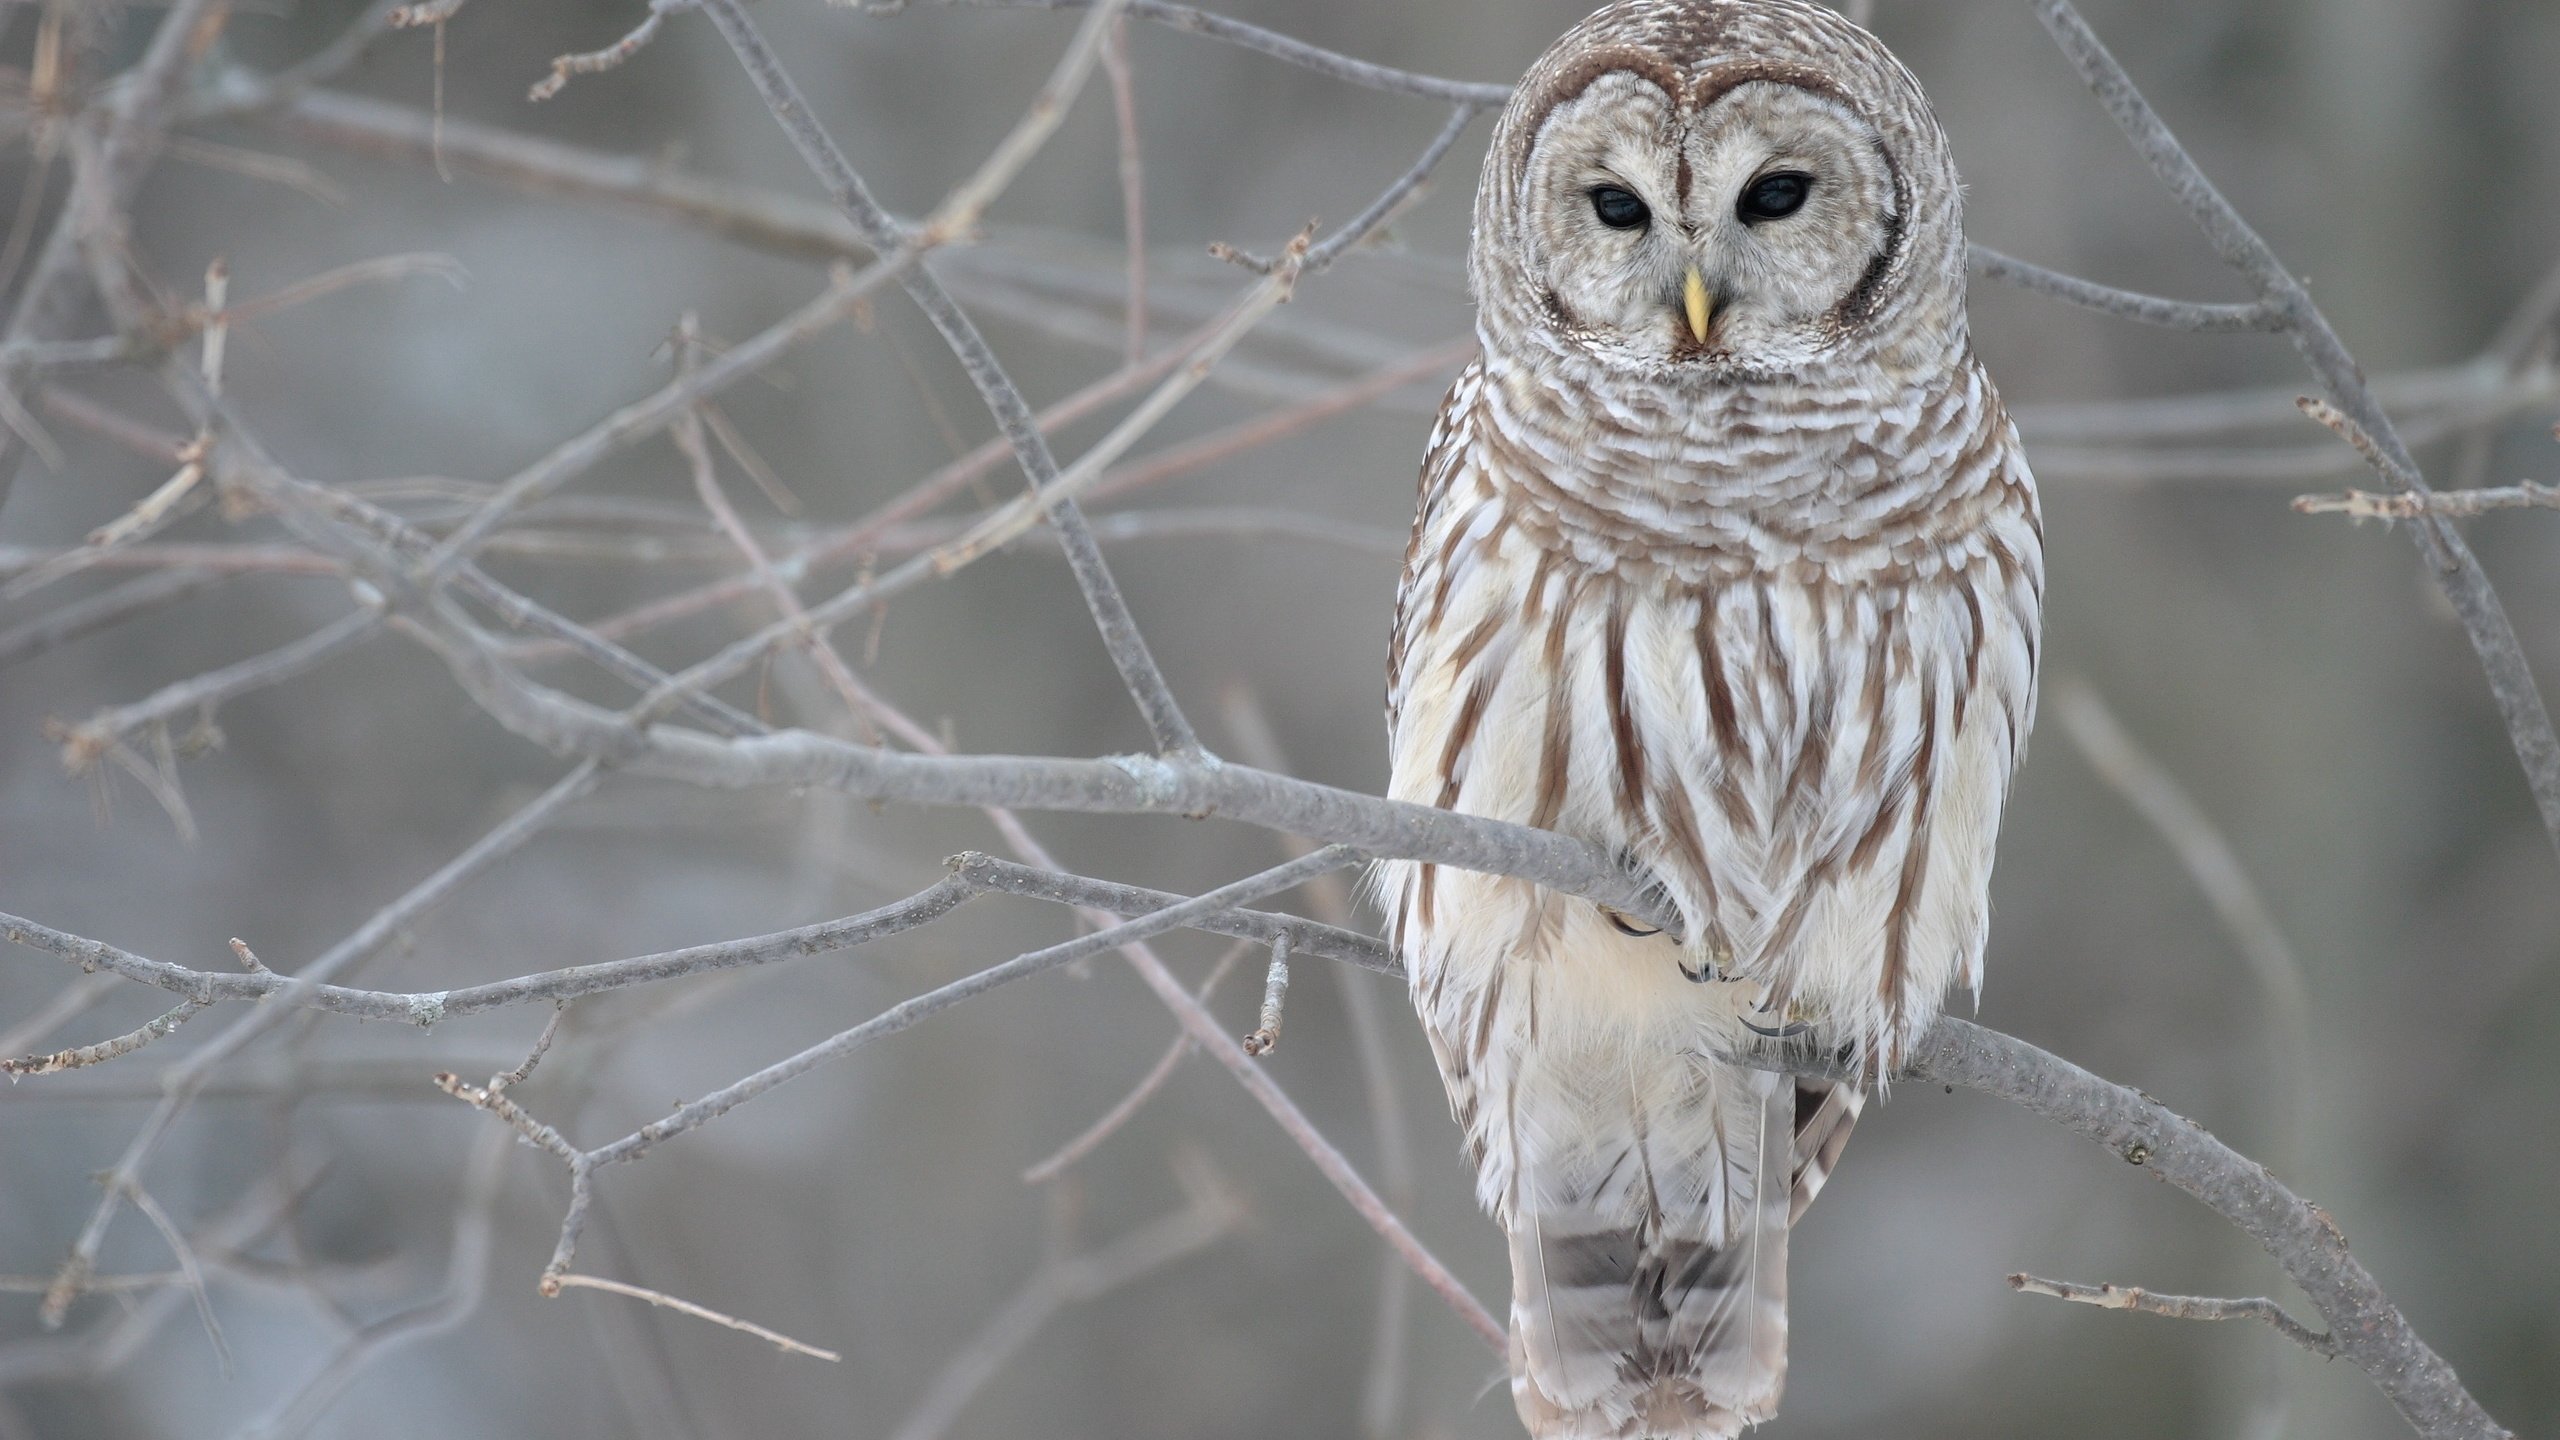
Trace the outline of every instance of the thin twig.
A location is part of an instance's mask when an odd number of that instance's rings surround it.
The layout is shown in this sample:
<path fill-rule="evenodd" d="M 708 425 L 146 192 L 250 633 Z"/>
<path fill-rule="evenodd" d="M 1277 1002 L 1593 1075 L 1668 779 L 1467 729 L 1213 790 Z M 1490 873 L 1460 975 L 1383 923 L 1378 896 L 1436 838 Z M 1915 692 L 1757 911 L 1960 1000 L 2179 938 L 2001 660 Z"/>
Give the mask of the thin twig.
<path fill-rule="evenodd" d="M 0 940 L 46 950 L 73 963 L 211 1003 L 233 1000 L 268 1000 L 276 1008 L 304 1008 L 356 1018 L 390 1020 L 424 1027 L 495 1010 L 534 1004 L 554 1004 L 630 987 L 838 952 L 917 928 L 945 915 L 969 898 L 975 888 L 954 877 L 893 904 L 850 917 L 766 935 L 607 962 L 545 971 L 475 986 L 432 992 L 388 992 L 319 983 L 261 968 L 247 973 L 198 970 L 148 958 L 11 915 L 0 915 Z M 1283 917 L 1255 917 L 1276 926 Z"/>
<path fill-rule="evenodd" d="M 2560 488 L 2527 481 L 2505 487 L 2447 491 L 2376 493 L 2352 490 L 2340 495 L 2303 495 L 2292 501 L 2292 508 L 2299 514 L 2344 514 L 2354 519 L 2408 520 L 2426 516 L 2445 518 L 2471 518 L 2494 510 L 2526 508 L 2560 508 Z"/>
<path fill-rule="evenodd" d="M 842 1360 L 840 1352 L 810 1345 L 761 1325 L 740 1319 L 665 1293 L 601 1277 L 566 1272 L 550 1278 L 549 1294 L 564 1288 L 590 1289 L 642 1300 L 650 1304 L 714 1323 L 762 1339 L 783 1352 L 810 1356 L 834 1363 Z"/>
<path fill-rule="evenodd" d="M 93 1008 L 110 993 L 121 988 L 118 976 L 110 972 L 92 972 L 64 988 L 43 1006 L 0 1034 L 0 1055 L 23 1051 L 31 1048 L 59 1028 Z"/>
<path fill-rule="evenodd" d="M 1304 251 L 1302 260 L 1287 252 L 1275 257 L 1258 256 L 1224 244 L 1212 245 L 1211 252 L 1227 262 L 1268 276 L 1292 264 L 1307 273 L 1321 273 L 1352 248 L 1363 244 L 1415 199 L 1437 166 L 1483 107 L 1462 101 L 1415 162 L 1350 221 Z"/>
<path fill-rule="evenodd" d="M 1112 95 L 1119 160 L 1118 170 L 1123 202 L 1123 245 L 1126 256 L 1127 294 L 1124 310 L 1125 338 L 1123 363 L 1134 366 L 1143 360 L 1147 347 L 1147 293 L 1143 154 L 1135 102 L 1133 68 L 1129 57 L 1127 20 L 1124 15 L 1115 17 L 1100 57 Z"/>
<path fill-rule="evenodd" d="M 2287 1339 L 2322 1358 L 2334 1358 L 2341 1352 L 2337 1341 L 2329 1335 L 2311 1330 L 2292 1318 L 2275 1301 L 2265 1298 L 2213 1298 L 2158 1294 L 2140 1288 L 2103 1284 L 2096 1286 L 2044 1279 L 2018 1272 L 2007 1277 L 2011 1287 L 2021 1293 L 2048 1297 L 2109 1309 L 2136 1311 L 2165 1317 L 2205 1321 L 2248 1319 L 2261 1320 Z"/>
<path fill-rule="evenodd" d="M 1498 107 L 1508 99 L 1511 86 L 1462 82 L 1410 72 L 1332 52 L 1232 18 L 1165 0 L 1127 0 L 1127 14 L 1182 31 L 1207 36 L 1366 88 L 1488 108 Z M 949 0 L 955 3 L 987 8 L 1050 10 L 1089 9 L 1100 0 Z"/>
<path fill-rule="evenodd" d="M 1288 964 L 1289 945 L 1285 935 L 1273 943 L 1267 969 L 1265 987 L 1256 1030 L 1245 1036 L 1241 1043 L 1245 1054 L 1258 1058 L 1273 1053 L 1280 1041 L 1284 1019 L 1285 1001 L 1290 979 Z"/>
<path fill-rule="evenodd" d="M 125 1182 L 127 1195 L 137 1209 L 159 1233 L 176 1260 L 185 1289 L 190 1296 L 224 1378 L 230 1379 L 234 1369 L 231 1351 L 215 1313 L 194 1248 L 158 1202 L 137 1183 Z"/>
<path fill-rule="evenodd" d="M 2160 327 L 2206 333 L 2276 332 L 2285 328 L 2286 320 L 2267 303 L 2219 304 L 2180 301 L 2116 289 L 2020 260 L 1977 243 L 1970 246 L 1970 266 L 1974 273 L 1991 280 L 2049 296 L 2083 308 Z"/>
<path fill-rule="evenodd" d="M 593 467 L 613 452 L 656 433 L 694 405 L 768 365 L 790 349 L 854 313 L 864 297 L 914 261 L 917 253 L 904 251 L 858 272 L 837 271 L 825 291 L 783 320 L 639 402 L 629 405 L 506 480 L 473 517 L 447 535 L 417 567 L 419 575 L 432 580 L 451 574 L 475 548 L 516 511 Z"/>
<path fill-rule="evenodd" d="M 194 713 L 208 715 L 223 703 L 300 676 L 379 632 L 382 615 L 361 609 L 275 650 L 173 684 L 138 702 L 106 710 L 75 726 L 49 726 L 48 735 L 62 744 L 62 764 L 74 774 L 86 773 L 110 747 L 139 731 Z"/>
<path fill-rule="evenodd" d="M 563 54 L 551 60 L 551 74 L 531 86 L 527 99 L 538 103 L 555 97 L 573 75 L 601 73 L 619 68 L 653 40 L 670 9 L 691 8 L 685 4 L 653 3 L 646 19 L 613 44 L 594 51 Z"/>
<path fill-rule="evenodd" d="M 975 171 L 950 192 L 916 231 L 916 243 L 935 248 L 973 235 L 986 210 L 1053 135 L 1096 64 L 1127 0 L 1097 0 L 1022 117 Z M 849 188 L 835 198 L 864 232 L 880 237 L 888 232 L 865 222 L 859 205 L 848 204 Z M 806 121 L 810 133 L 818 133 L 813 119 L 780 116 L 788 130 L 796 119 Z M 722 30 L 736 44 L 738 38 L 725 23 Z M 836 179 L 851 178 L 849 168 Z"/>
<path fill-rule="evenodd" d="M 135 1030 L 92 1045 L 14 1059 L 0 1059 L 0 1073 L 13 1078 L 48 1074 L 89 1066 L 132 1053 L 169 1034 L 212 1002 L 190 999 Z"/>

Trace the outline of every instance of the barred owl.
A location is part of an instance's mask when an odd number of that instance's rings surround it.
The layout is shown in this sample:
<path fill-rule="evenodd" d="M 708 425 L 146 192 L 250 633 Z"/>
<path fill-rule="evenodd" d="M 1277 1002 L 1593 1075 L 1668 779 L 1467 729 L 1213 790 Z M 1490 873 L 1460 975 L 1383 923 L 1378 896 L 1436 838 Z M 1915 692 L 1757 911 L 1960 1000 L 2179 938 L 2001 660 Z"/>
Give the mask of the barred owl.
<path fill-rule="evenodd" d="M 1470 269 L 1483 351 L 1453 385 L 1433 431 L 1397 606 L 1388 699 L 1395 797 L 1586 837 L 1651 872 L 1682 923 L 1677 937 L 1520 881 L 1401 862 L 1378 877 L 1393 933 L 1487 1207 L 1510 1240 L 1513 1392 L 1536 1437 L 1726 1437 L 1775 1413 L 1785 1372 L 1787 1231 L 1825 1180 L 1860 1110 L 1863 1085 L 1779 1076 L 1719 1061 L 1757 1033 L 1801 1034 L 1844 1054 L 1870 1085 L 1896 1068 L 1956 984 L 1978 991 L 1996 823 L 2033 714 L 2043 582 L 2039 504 L 2013 430 L 1969 343 L 1959 186 L 1946 141 L 1916 81 L 1876 39 L 1810 0 L 1620 0 L 1575 26 L 1532 68 L 1500 119 L 1482 172 Z"/>

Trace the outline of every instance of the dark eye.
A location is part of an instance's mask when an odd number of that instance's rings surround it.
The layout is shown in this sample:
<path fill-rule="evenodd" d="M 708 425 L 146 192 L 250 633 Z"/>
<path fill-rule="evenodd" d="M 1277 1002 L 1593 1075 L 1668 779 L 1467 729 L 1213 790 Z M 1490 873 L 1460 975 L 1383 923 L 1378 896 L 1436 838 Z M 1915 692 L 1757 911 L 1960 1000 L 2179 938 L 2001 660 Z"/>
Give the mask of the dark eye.
<path fill-rule="evenodd" d="M 1784 218 L 1797 212 L 1808 199 L 1814 177 L 1800 172 L 1778 172 L 1759 177 L 1747 187 L 1738 204 L 1738 216 L 1748 224 Z"/>
<path fill-rule="evenodd" d="M 1602 185 L 1591 190 L 1589 194 L 1596 216 L 1604 225 L 1621 230 L 1642 228 L 1650 221 L 1650 208 L 1636 195 L 1622 188 Z"/>

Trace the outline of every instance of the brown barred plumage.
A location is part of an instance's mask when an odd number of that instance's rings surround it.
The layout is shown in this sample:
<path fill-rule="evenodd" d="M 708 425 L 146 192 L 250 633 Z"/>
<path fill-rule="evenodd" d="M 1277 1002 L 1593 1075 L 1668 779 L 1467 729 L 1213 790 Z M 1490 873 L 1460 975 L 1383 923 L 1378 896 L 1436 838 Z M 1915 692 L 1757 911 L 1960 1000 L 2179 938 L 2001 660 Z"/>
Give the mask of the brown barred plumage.
<path fill-rule="evenodd" d="M 1830 1173 L 1863 1101 L 1860 1088 L 1744 1070 L 1711 1058 L 1762 1030 L 1798 1025 L 1886 1074 L 1957 984 L 1978 988 L 1997 817 L 2032 717 L 2042 585 L 2041 532 L 2032 478 L 1966 335 L 1958 187 L 1944 140 L 1915 82 L 1873 38 L 1807 0 L 1632 0 L 1599 11 L 1559 41 L 1516 91 L 1485 162 L 1473 263 L 1484 355 L 1453 386 L 1431 439 L 1398 608 L 1388 685 L 1396 797 L 1582 835 L 1621 850 L 1658 876 L 1683 919 L 1683 945 L 1524 883 L 1414 864 L 1385 867 L 1382 893 L 1487 1206 L 1512 1240 L 1514 1399 L 1538 1437 L 1728 1436 L 1774 1412 L 1784 1376 L 1787 1230 Z M 1637 225 L 1605 219 L 1604 188 L 1641 200 Z"/>

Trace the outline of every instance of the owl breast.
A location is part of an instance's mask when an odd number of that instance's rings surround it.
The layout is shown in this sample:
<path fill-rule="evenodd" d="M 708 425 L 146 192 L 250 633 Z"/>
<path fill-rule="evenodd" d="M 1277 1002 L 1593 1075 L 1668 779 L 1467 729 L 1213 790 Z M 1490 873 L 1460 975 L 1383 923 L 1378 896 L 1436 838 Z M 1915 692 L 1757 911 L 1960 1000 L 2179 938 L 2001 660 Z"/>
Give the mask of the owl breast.
<path fill-rule="evenodd" d="M 1484 406 L 1452 402 L 1426 483 L 1400 607 L 1390 699 L 1395 797 L 1582 836 L 1626 854 L 1658 876 L 1684 919 L 1684 943 L 1630 935 L 1593 907 L 1507 880 L 1407 865 L 1389 877 L 1388 901 L 1426 1018 L 1467 1044 L 1510 968 L 1534 965 L 1542 1026 L 1649 1041 L 1745 1018 L 1767 1027 L 1801 1021 L 1881 1067 L 1895 1063 L 1955 983 L 1978 987 L 1997 817 L 2032 714 L 2041 574 L 2032 491 L 2003 446 L 1977 475 L 1949 458 L 1940 481 L 1885 498 L 1911 525 L 1861 524 L 1856 548 L 1826 541 L 1826 514 L 1847 503 L 1798 486 L 1790 499 L 1667 494 L 1644 506 L 1612 504 L 1607 530 L 1580 523 L 1570 468 L 1527 470 L 1520 445 L 1491 442 Z M 1678 530 L 1684 507 L 1704 518 Z"/>

